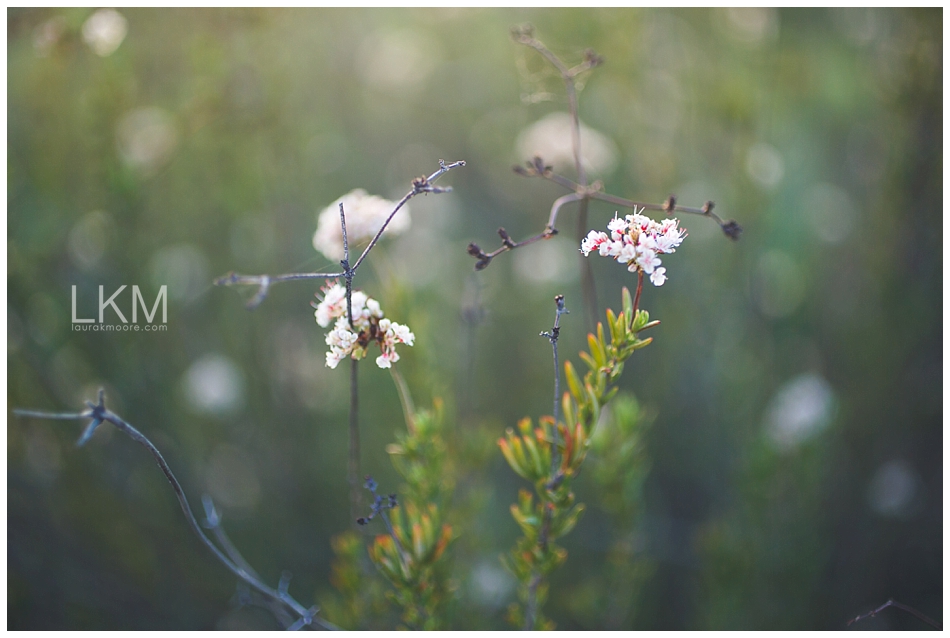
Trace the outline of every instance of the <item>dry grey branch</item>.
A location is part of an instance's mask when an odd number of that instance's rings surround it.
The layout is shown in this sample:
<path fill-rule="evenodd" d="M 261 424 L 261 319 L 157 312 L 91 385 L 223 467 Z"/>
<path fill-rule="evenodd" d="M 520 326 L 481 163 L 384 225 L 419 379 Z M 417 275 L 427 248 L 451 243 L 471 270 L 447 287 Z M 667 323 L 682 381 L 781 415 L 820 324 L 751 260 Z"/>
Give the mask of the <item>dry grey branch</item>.
<path fill-rule="evenodd" d="M 848 626 L 865 619 L 869 617 L 874 617 L 888 607 L 894 607 L 914 616 L 923 622 L 942 632 L 942 624 L 938 623 L 914 608 L 898 602 L 891 598 L 879 607 L 864 614 L 859 615 L 847 623 Z"/>
<path fill-rule="evenodd" d="M 238 561 L 233 560 L 214 544 L 202 530 L 192 511 L 184 490 L 160 452 L 148 438 L 120 417 L 106 408 L 104 402 L 104 391 L 100 388 L 97 403 L 86 402 L 89 409 L 80 413 L 52 413 L 39 411 L 14 409 L 14 415 L 23 417 L 45 419 L 76 420 L 90 420 L 77 442 L 77 446 L 82 446 L 90 439 L 96 428 L 104 422 L 108 422 L 148 450 L 171 485 L 187 521 L 192 530 L 219 561 L 242 581 L 264 596 L 283 605 L 295 615 L 296 619 L 288 629 L 294 630 L 315 625 L 321 629 L 332 630 L 339 629 L 334 625 L 316 616 L 319 610 L 316 606 L 306 608 L 298 602 L 284 589 L 274 590 L 264 583 L 242 558 Z M 240 557 L 232 544 L 233 555 Z M 215 513 L 216 525 L 221 521 Z"/>

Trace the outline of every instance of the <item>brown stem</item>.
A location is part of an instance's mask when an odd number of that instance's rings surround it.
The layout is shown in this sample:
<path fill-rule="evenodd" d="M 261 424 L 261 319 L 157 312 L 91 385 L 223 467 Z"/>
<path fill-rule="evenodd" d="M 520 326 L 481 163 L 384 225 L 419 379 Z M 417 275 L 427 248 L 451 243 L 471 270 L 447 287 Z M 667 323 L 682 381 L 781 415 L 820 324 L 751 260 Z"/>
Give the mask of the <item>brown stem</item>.
<path fill-rule="evenodd" d="M 597 300 L 596 283 L 591 262 L 588 258 L 584 257 L 582 253 L 577 253 L 581 263 L 581 282 L 584 311 L 585 326 L 588 332 L 592 332 L 597 321 Z M 577 225 L 577 240 L 579 244 L 586 235 L 588 228 L 588 206 L 589 200 L 586 196 L 580 201 Z"/>
<path fill-rule="evenodd" d="M 638 269 L 638 282 L 633 305 L 633 316 L 629 319 L 631 322 L 635 319 L 639 306 L 639 302 L 642 290 L 643 280 L 643 271 Z"/>

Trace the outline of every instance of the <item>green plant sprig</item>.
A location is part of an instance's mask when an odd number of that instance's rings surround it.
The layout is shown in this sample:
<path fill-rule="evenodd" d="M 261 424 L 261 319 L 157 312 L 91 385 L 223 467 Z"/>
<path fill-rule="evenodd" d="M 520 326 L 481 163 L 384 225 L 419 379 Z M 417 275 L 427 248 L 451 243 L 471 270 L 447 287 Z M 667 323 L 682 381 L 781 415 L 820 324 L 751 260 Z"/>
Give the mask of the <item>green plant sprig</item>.
<path fill-rule="evenodd" d="M 650 320 L 648 312 L 636 309 L 629 289 L 622 288 L 622 310 L 618 315 L 608 308 L 606 315 L 607 331 L 599 322 L 595 334 L 588 334 L 588 351 L 579 353 L 588 368 L 582 379 L 569 360 L 563 365 L 568 388 L 561 398 L 563 420 L 555 423 L 553 417 L 541 417 L 535 427 L 529 417 L 518 422 L 517 433 L 511 427 L 497 443 L 512 470 L 534 486 L 535 494 L 522 489 L 517 503 L 511 506 L 512 515 L 524 534 L 503 561 L 519 582 L 520 606 L 516 603 L 509 608 L 509 619 L 515 624 L 529 630 L 553 628 L 553 624 L 540 613 L 547 594 L 546 577 L 566 560 L 567 552 L 553 542 L 574 528 L 584 510 L 584 505 L 575 502 L 571 481 L 578 475 L 590 445 L 590 436 L 603 408 L 617 392 L 616 382 L 622 373 L 625 361 L 637 350 L 650 344 L 652 338 L 640 339 L 640 333 L 660 323 Z M 552 467 L 552 454 L 556 449 L 560 463 Z"/>

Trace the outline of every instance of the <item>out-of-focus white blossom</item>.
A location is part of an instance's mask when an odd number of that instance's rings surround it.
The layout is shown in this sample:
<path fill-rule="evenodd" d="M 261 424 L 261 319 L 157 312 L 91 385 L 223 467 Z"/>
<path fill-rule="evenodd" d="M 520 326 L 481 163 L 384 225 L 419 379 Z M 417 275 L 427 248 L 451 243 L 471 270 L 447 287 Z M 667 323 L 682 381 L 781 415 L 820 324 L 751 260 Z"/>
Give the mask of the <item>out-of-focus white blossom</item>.
<path fill-rule="evenodd" d="M 112 54 L 119 46 L 125 38 L 128 30 L 128 22 L 124 16 L 114 9 L 100 9 L 92 14 L 82 25 L 82 38 L 98 56 L 105 57 Z"/>
<path fill-rule="evenodd" d="M 659 255 L 673 253 L 687 235 L 685 229 L 678 228 L 679 220 L 673 218 L 658 222 L 642 215 L 642 210 L 623 218 L 615 217 L 606 225 L 611 234 L 593 230 L 581 242 L 581 250 L 585 256 L 596 250 L 599 255 L 616 259 L 620 263 L 625 264 L 630 272 L 642 272 L 650 276 L 651 282 L 656 286 L 661 286 L 667 279 L 665 268 L 661 266 Z"/>
<path fill-rule="evenodd" d="M 575 166 L 572 137 L 572 117 L 567 113 L 555 112 L 524 129 L 519 136 L 516 145 L 518 155 L 520 161 L 538 155 L 558 173 Z M 581 158 L 587 172 L 601 176 L 610 174 L 616 166 L 618 157 L 617 147 L 611 139 L 581 122 L 580 126 Z"/>
<path fill-rule="evenodd" d="M 379 230 L 396 205 L 394 202 L 369 194 L 364 189 L 355 189 L 334 202 L 318 214 L 318 228 L 313 237 L 313 247 L 331 260 L 338 261 L 342 259 L 344 254 L 339 208 L 341 201 L 345 212 L 348 243 L 351 247 L 371 239 Z M 396 214 L 386 228 L 386 234 L 400 234 L 409 228 L 411 221 L 408 206 L 404 205 Z"/>
<path fill-rule="evenodd" d="M 326 343 L 330 348 L 326 355 L 326 365 L 332 369 L 347 357 L 357 360 L 364 358 L 370 343 L 375 342 L 380 346 L 381 354 L 375 361 L 380 368 L 388 368 L 400 358 L 395 349 L 396 344 L 403 343 L 410 346 L 414 345 L 414 335 L 407 326 L 396 323 L 385 318 L 378 302 L 361 291 L 352 291 L 350 303 L 353 321 L 351 325 L 349 320 L 345 287 L 335 281 L 323 289 L 323 299 L 315 308 L 315 319 L 320 327 L 327 327 L 333 322 L 333 328 L 326 334 Z"/>

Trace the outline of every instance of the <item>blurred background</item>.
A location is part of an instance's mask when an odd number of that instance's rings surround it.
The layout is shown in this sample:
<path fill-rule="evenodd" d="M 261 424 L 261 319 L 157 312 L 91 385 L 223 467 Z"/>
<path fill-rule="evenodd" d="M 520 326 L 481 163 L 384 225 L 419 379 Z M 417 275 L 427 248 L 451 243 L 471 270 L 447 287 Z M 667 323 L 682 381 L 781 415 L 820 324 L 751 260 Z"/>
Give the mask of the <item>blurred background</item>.
<path fill-rule="evenodd" d="M 511 43 L 509 27 L 530 21 L 540 39 L 571 64 L 592 47 L 606 63 L 584 77 L 579 105 L 588 167 L 611 194 L 660 204 L 672 191 L 688 207 L 715 200 L 717 212 L 746 228 L 740 242 L 730 242 L 709 219 L 684 217 L 690 237 L 664 262 L 669 279 L 661 289 L 646 285 L 641 306 L 663 322 L 627 366 L 621 384 L 651 418 L 633 524 L 619 526 L 593 469 L 579 480 L 578 495 L 590 508 L 565 543 L 569 560 L 553 577 L 547 611 L 561 629 L 836 629 L 892 597 L 942 622 L 942 9 L 285 10 L 8 9 L 8 404 L 13 407 L 76 411 L 103 386 L 112 409 L 154 439 L 197 507 L 204 492 L 214 497 L 233 541 L 270 584 L 291 569 L 291 592 L 305 604 L 332 600 L 330 538 L 350 528 L 346 480 L 347 373 L 324 367 L 324 337 L 309 305 L 318 286 L 305 282 L 278 285 L 256 311 L 243 308 L 250 292 L 211 286 L 213 278 L 232 270 L 255 274 L 336 268 L 310 244 L 319 211 L 355 187 L 396 200 L 416 176 L 436 170 L 439 158 L 469 163 L 441 178 L 455 192 L 411 201 L 411 227 L 382 243 L 355 281 L 418 337 L 398 363 L 420 406 L 442 396 L 455 434 L 460 530 L 452 571 L 457 584 L 454 629 L 501 629 L 515 585 L 498 560 L 519 533 L 507 510 L 524 482 L 508 469 L 493 441 L 520 418 L 550 413 L 550 344 L 536 335 L 552 325 L 554 294 L 564 293 L 573 312 L 562 320 L 561 358 L 576 359 L 585 337 L 574 208 L 563 209 L 558 237 L 499 257 L 477 274 L 465 245 L 494 249 L 499 225 L 518 239 L 541 231 L 559 186 L 514 175 L 510 167 L 537 152 L 570 178 L 563 85 L 534 52 Z M 234 606 L 235 580 L 189 532 L 166 481 L 145 451 L 107 426 L 77 451 L 80 423 L 14 419 L 8 410 L 8 629 L 192 629 L 273 627 L 269 616 Z M 384 448 L 403 427 L 397 394 L 386 372 L 364 364 L 360 371 L 363 466 L 389 492 L 398 485 Z M 133 283 L 149 303 L 168 285 L 168 330 L 154 333 L 80 333 L 71 331 L 71 286 L 77 286 L 79 317 L 94 317 L 99 285 L 109 294 L 124 283 L 118 305 L 127 311 Z M 599 311 L 620 305 L 620 287 L 636 280 L 610 260 L 592 256 Z M 892 608 L 856 628 L 926 629 L 917 619 Z M 619 590 L 607 575 L 620 546 L 639 574 Z M 603 230 L 617 208 L 593 202 L 589 227 Z"/>

